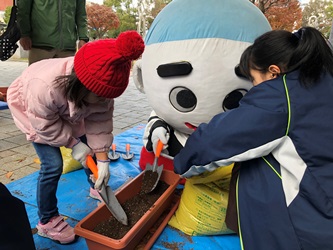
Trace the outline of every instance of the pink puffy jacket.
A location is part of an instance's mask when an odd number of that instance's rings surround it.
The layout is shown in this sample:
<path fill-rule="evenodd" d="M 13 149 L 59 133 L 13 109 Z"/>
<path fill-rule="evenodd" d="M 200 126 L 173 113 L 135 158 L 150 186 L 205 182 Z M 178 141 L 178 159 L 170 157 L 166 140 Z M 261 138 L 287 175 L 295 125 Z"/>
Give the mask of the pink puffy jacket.
<path fill-rule="evenodd" d="M 33 64 L 26 69 L 9 87 L 7 93 L 7 101 L 15 123 L 20 130 L 26 134 L 27 140 L 57 147 L 63 146 L 71 148 L 75 145 L 79 137 L 86 134 L 89 145 L 94 152 L 103 152 L 108 151 L 113 140 L 112 129 L 113 131 L 113 119 L 114 99 L 106 99 L 106 101 L 84 106 L 80 109 L 76 108 L 73 103 L 67 100 L 63 93 L 63 89 L 56 86 L 54 81 L 57 76 L 61 75 L 70 74 L 72 70 L 74 57 L 50 59 L 40 61 Z"/>

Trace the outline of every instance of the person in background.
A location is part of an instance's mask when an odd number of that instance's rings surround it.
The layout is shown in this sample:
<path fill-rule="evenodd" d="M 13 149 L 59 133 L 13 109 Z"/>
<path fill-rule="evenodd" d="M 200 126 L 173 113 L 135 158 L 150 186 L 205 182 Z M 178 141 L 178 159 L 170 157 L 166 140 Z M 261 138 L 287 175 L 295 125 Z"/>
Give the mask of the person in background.
<path fill-rule="evenodd" d="M 174 159 L 175 172 L 187 178 L 237 162 L 241 163 L 238 171 L 234 169 L 232 179 L 236 179 L 234 187 L 230 187 L 233 191 L 236 202 L 236 223 L 231 228 L 239 234 L 242 249 L 323 249 L 333 249 L 333 135 L 332 131 L 333 125 L 333 55 L 328 42 L 320 32 L 310 27 L 304 27 L 293 33 L 282 30 L 274 30 L 266 33 L 259 37 L 242 54 L 239 65 L 235 71 L 240 76 L 244 76 L 252 82 L 254 86 L 242 99 L 238 108 L 217 115 L 207 124 L 202 124 L 190 137 L 185 146 Z"/>
<path fill-rule="evenodd" d="M 73 0 L 69 1 L 55 0 L 18 0 L 17 4 L 18 8 L 17 19 L 21 34 L 20 43 L 23 49 L 29 51 L 28 61 L 29 65 L 40 60 L 51 58 L 61 58 L 75 55 L 77 48 L 77 40 L 78 42 L 78 48 L 81 48 L 89 39 L 87 35 L 87 27 L 86 4 L 86 0 Z"/>
<path fill-rule="evenodd" d="M 0 212 L 4 215 L 0 224 L 0 249 L 3 250 L 24 249 L 27 250 L 36 250 L 30 225 L 27 213 L 24 202 L 11 194 L 10 192 L 4 184 L 0 182 Z"/>
<path fill-rule="evenodd" d="M 28 67 L 8 88 L 8 104 L 15 123 L 19 129 L 26 134 L 27 140 L 31 141 L 41 162 L 37 185 L 37 199 L 39 222 L 37 226 L 38 234 L 63 244 L 67 244 L 76 240 L 73 228 L 65 222 L 58 212 L 56 193 L 59 179 L 62 173 L 63 161 L 59 147 L 64 146 L 72 149 L 72 156 L 84 166 L 89 180 L 92 174 L 86 165 L 86 155 L 94 155 L 97 161 L 98 173 L 98 178 L 92 186 L 95 190 L 100 190 L 102 183 L 107 184 L 110 177 L 108 153 L 113 140 L 113 119 L 114 99 L 122 94 L 128 85 L 131 66 L 131 61 L 140 57 L 144 49 L 144 43 L 140 35 L 135 31 L 128 31 L 120 34 L 117 39 L 108 39 L 91 42 L 86 44 L 72 57 L 43 60 L 35 63 Z M 88 144 L 80 140 L 85 136 Z"/>

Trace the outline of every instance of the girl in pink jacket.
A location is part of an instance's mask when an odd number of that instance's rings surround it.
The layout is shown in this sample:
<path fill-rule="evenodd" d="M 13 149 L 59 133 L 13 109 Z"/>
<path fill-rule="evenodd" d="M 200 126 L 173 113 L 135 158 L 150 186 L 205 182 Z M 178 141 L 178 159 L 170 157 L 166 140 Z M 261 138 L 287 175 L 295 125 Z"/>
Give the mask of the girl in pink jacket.
<path fill-rule="evenodd" d="M 108 39 L 91 42 L 84 45 L 73 57 L 43 60 L 28 67 L 10 86 L 7 93 L 7 101 L 15 123 L 20 130 L 26 134 L 27 140 L 31 141 L 41 162 L 37 185 L 37 198 L 39 221 L 37 227 L 39 235 L 49 238 L 62 244 L 66 244 L 76 240 L 73 228 L 66 223 L 58 211 L 56 193 L 58 184 L 63 168 L 62 156 L 59 147 L 64 146 L 72 149 L 72 157 L 82 163 L 91 185 L 91 193 L 101 188 L 102 183 L 107 183 L 109 179 L 109 160 L 107 155 L 113 140 L 113 117 L 114 99 L 124 92 L 128 84 L 132 60 L 139 58 L 144 49 L 144 43 L 140 35 L 134 31 L 128 31 L 120 34 L 117 39 Z M 93 184 L 90 179 L 91 172 L 87 167 L 85 162 L 87 155 L 95 155 L 98 169 L 98 178 Z"/>

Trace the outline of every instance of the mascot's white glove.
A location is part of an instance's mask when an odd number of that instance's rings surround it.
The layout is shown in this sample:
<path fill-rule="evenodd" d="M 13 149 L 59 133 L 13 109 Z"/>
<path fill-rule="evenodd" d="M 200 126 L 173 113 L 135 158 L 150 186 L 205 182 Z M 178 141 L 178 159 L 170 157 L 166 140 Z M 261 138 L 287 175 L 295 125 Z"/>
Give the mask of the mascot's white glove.
<path fill-rule="evenodd" d="M 80 162 L 84 168 L 87 168 L 86 159 L 88 155 L 92 155 L 92 150 L 84 143 L 80 141 L 77 144 L 72 147 L 72 157 L 76 160 Z"/>
<path fill-rule="evenodd" d="M 98 176 L 98 178 L 95 182 L 92 178 L 93 183 L 94 181 L 95 183 L 94 187 L 96 190 L 100 190 L 102 185 L 102 184 L 107 185 L 110 177 L 109 165 L 110 161 L 105 161 L 97 160 Z"/>
<path fill-rule="evenodd" d="M 170 135 L 164 127 L 157 127 L 157 128 L 153 130 L 151 138 L 151 142 L 152 140 L 154 154 L 156 154 L 156 150 L 158 142 L 158 140 L 162 140 L 161 141 L 164 145 L 163 150 L 167 148 L 168 146 L 168 141 L 170 137 Z"/>

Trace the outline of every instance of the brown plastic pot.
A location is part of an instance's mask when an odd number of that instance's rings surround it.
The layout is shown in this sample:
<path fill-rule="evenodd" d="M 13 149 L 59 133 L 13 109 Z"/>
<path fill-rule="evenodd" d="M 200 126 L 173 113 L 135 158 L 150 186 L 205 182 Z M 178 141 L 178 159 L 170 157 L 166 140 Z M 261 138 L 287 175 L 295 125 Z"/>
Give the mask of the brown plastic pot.
<path fill-rule="evenodd" d="M 76 225 L 74 229 L 77 235 L 85 238 L 89 250 L 99 250 L 122 249 L 130 250 L 135 248 L 148 231 L 154 224 L 165 210 L 169 208 L 174 198 L 174 192 L 180 180 L 180 176 L 171 171 L 163 170 L 160 180 L 166 182 L 169 186 L 167 189 L 151 207 L 141 218 L 127 233 L 122 239 L 114 239 L 97 233 L 92 230 L 100 223 L 107 220 L 112 215 L 104 203 L 89 214 Z M 130 182 L 125 185 L 115 193 L 117 198 L 121 204 L 138 194 L 141 188 L 143 176 L 143 172 L 142 172 Z M 156 233 L 160 234 L 162 230 L 157 230 Z M 175 209 L 171 209 L 170 213 L 174 213 Z M 151 238 L 156 239 L 156 234 Z"/>
<path fill-rule="evenodd" d="M 8 87 L 0 87 L 0 92 L 2 92 L 4 99 L 5 102 L 7 102 L 7 93 Z"/>

